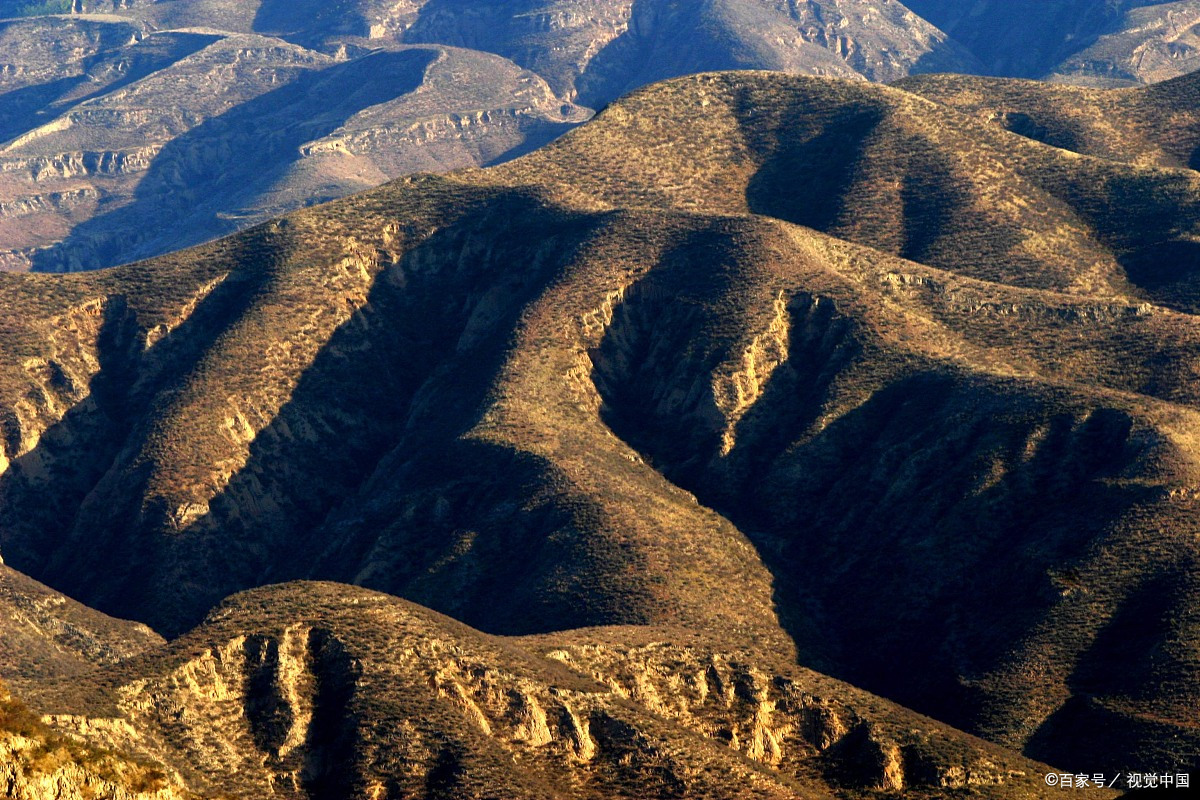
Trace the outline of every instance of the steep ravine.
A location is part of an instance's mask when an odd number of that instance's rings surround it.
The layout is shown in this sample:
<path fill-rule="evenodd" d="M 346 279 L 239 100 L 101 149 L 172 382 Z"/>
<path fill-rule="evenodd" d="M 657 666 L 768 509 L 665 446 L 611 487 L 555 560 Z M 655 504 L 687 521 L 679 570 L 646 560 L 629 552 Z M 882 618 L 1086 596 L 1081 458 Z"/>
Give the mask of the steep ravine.
<path fill-rule="evenodd" d="M 1098 605 L 1124 625 L 1156 626 L 1161 614 L 1182 613 L 1183 589 L 1152 605 L 1111 573 L 1118 552 L 1132 559 L 1154 530 L 1141 521 L 1150 508 L 1177 514 L 1162 491 L 1125 478 L 1151 463 L 1168 470 L 1170 444 L 1115 397 L 1060 396 L 1050 406 L 1042 389 L 1017 379 L 974 377 L 917 351 L 907 352 L 863 325 L 856 299 L 783 289 L 753 304 L 754 312 L 712 303 L 708 294 L 725 279 L 719 260 L 701 280 L 696 263 L 682 256 L 623 294 L 591 359 L 604 420 L 650 464 L 746 531 L 776 578 L 776 602 L 804 662 L 974 732 L 1079 769 L 1096 751 L 1091 740 L 1076 751 L 1060 738 L 1052 747 L 1038 724 L 1053 725 L 1069 706 L 1074 727 L 1124 714 L 1133 736 L 1159 742 L 1162 733 L 1117 706 L 1149 675 L 1129 675 L 1089 712 L 1078 705 L 1100 687 L 1079 679 L 1079 667 L 1108 635 L 1084 616 Z M 1025 680 L 1021 663 L 1043 663 L 1063 680 Z M 1187 555 L 1169 551 L 1160 555 L 1165 566 Z M 1174 750 L 1180 764 L 1189 764 L 1185 746 Z M 1051 633 L 1042 627 L 1052 619 L 1064 627 Z"/>

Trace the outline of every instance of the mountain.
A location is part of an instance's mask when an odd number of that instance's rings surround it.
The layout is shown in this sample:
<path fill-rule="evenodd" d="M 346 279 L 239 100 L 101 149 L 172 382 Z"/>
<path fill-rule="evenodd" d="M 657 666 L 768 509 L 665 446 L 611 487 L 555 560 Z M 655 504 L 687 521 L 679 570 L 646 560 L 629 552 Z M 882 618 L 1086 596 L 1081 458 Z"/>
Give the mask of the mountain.
<path fill-rule="evenodd" d="M 111 666 L 145 651 L 164 646 L 164 641 L 145 626 L 113 619 L 87 608 L 0 563 L 0 786 L 4 786 L 5 796 L 17 800 L 37 800 L 48 797 L 77 798 L 90 797 L 171 800 L 185 796 L 168 779 L 168 773 L 150 760 L 113 752 L 108 747 L 89 745 L 50 727 L 40 716 L 11 694 L 5 682 L 27 693 L 53 681 L 75 681 L 100 665 Z"/>
<path fill-rule="evenodd" d="M 979 0 L 970 4 L 954 0 L 911 0 L 907 6 L 941 29 L 978 59 L 987 74 L 1021 78 L 1051 78 L 1073 83 L 1097 83 L 1101 85 L 1146 84 L 1176 77 L 1200 68 L 1200 40 L 1195 29 L 1200 22 L 1200 2 L 1193 0 Z"/>
<path fill-rule="evenodd" d="M 706 636 L 700 654 L 724 653 L 782 679 L 793 662 L 1068 771 L 1196 771 L 1200 576 L 1195 553 L 1198 262 L 1200 176 L 1180 166 L 1197 108 L 1190 81 L 1119 93 L 953 77 L 913 79 L 912 88 L 741 71 L 689 77 L 638 90 L 538 152 L 490 169 L 410 177 L 182 252 L 117 269 L 69 275 L 0 274 L 0 304 L 22 312 L 0 319 L 0 545 L 8 564 L 100 611 L 149 624 L 193 655 L 302 620 L 310 603 L 251 593 L 219 634 L 209 608 L 239 590 L 302 579 L 348 582 L 406 598 L 494 636 L 572 638 L 563 631 L 633 626 Z M 448 772 L 479 780 L 514 751 L 456 739 Z M 104 689 L 164 678 L 160 649 L 104 672 Z M 1060 118 L 1081 131 L 1075 152 L 1015 132 L 997 109 L 1051 130 Z M 193 758 L 143 743 L 174 740 L 143 719 L 121 748 L 179 765 Z M 1108 127 L 1149 154 L 1122 159 L 1090 154 L 1089 136 Z M 308 734 L 283 721 L 254 740 L 258 754 Z M 692 755 L 653 774 L 696 774 L 712 751 L 678 744 Z M 374 655 L 360 655 L 362 704 L 376 701 Z M 386 630 L 430 624 L 428 613 L 402 604 Z M 371 760 L 358 729 L 334 745 Z M 538 762 L 551 786 L 567 780 L 561 761 Z M 688 688 L 685 680 L 654 691 L 667 708 Z M 279 750 L 279 770 L 322 777 Z M 801 773 L 773 768 L 768 797 Z M 658 780 L 639 772 L 628 785 L 640 797 Z M 273 590 L 358 597 L 351 588 L 302 589 Z M 708 739 L 749 746 L 705 722 Z M 86 696 L 61 714 L 91 714 Z M 608 772 L 589 791 L 614 791 Z"/>
<path fill-rule="evenodd" d="M 453 2 L 247 3 L 225 0 L 169 0 L 162 2 L 76 3 L 15 8 L 87 12 L 70 15 L 32 15 L 0 23 L 0 203 L 0 269 L 61 272 L 117 265 L 213 239 L 302 206 L 350 194 L 405 174 L 488 164 L 532 150 L 592 115 L 591 110 L 644 83 L 697 70 L 748 67 L 877 79 L 899 78 L 914 69 L 968 70 L 970 62 L 934 29 L 891 0 L 789 4 L 750 0 L 682 5 L 663 1 L 602 3 L 542 2 L 487 4 Z"/>
<path fill-rule="evenodd" d="M 898 2 L 871 0 L 817 0 L 801 3 L 772 0 L 713 0 L 684 4 L 656 0 L 602 4 L 614 15 L 608 19 L 591 17 L 584 25 L 579 2 L 528 0 L 511 5 L 469 3 L 462 0 L 434 0 L 423 5 L 419 16 L 402 34 L 404 40 L 454 43 L 502 54 L 547 77 L 551 85 L 592 106 L 602 105 L 634 88 L 656 80 L 705 70 L 759 68 L 886 81 L 916 71 L 961 71 L 974 66 L 966 52 L 946 41 L 944 35 Z"/>
<path fill-rule="evenodd" d="M 1073 54 L 1056 67 L 1052 79 L 1075 83 L 1105 85 L 1146 84 L 1173 78 L 1200 68 L 1200 39 L 1195 28 L 1200 21 L 1200 4 L 1193 2 L 1174 2 L 1170 3 L 1133 3 L 1116 24 L 1105 30 L 1086 48 Z"/>
<path fill-rule="evenodd" d="M 333 6 L 318 2 L 286 2 L 233 3 L 228 0 L 174 0 L 135 8 L 134 15 L 160 26 L 178 27 L 212 23 L 214 17 L 238 30 L 267 33 L 315 47 L 345 35 L 457 46 L 500 54 L 545 77 L 556 91 L 587 104 L 609 102 L 624 91 L 652 80 L 704 69 L 754 67 L 864 76 L 877 80 L 904 75 L 921 62 L 946 70 L 967 67 L 965 52 L 946 41 L 944 35 L 894 0 L 705 0 L 687 5 L 663 0 L 619 0 L 599 3 L 576 0 L 517 0 L 505 3 L 481 3 L 462 0 L 409 0 L 400 3 L 377 0 L 355 0 Z"/>
<path fill-rule="evenodd" d="M 116 620 L 92 610 L 5 566 L 0 565 L 0 678 L 9 685 L 20 687 L 30 682 L 73 677 L 88 671 L 101 664 L 113 664 L 164 643 L 163 639 L 144 625 Z"/>
<path fill-rule="evenodd" d="M 887 82 L 922 72 L 981 73 L 1107 84 L 1145 83 L 1177 76 L 1197 67 L 1190 30 L 1200 20 L 1198 0 L 1160 4 L 1095 0 L 960 3 L 883 0 L 705 0 L 688 4 L 661 0 L 517 0 L 503 4 L 438 0 L 315 2 L 209 0 L 13 0 L 0 9 L 0 269 L 60 272 L 118 265 L 204 242 L 301 207 L 354 193 L 406 174 L 492 164 L 535 150 L 627 92 L 657 80 L 706 70 L 759 69 Z"/>
<path fill-rule="evenodd" d="M 0 170 L 5 176 L 0 186 L 0 265 L 57 272 L 115 264 L 208 240 L 293 208 L 369 188 L 399 174 L 480 164 L 540 145 L 591 113 L 557 97 L 539 77 L 495 56 L 445 47 L 343 43 L 332 56 L 257 34 L 232 34 L 194 28 L 157 32 L 143 23 L 87 19 L 38 18 L 0 24 L 0 61 L 16 65 L 1 102 L 22 112 L 0 118 Z"/>
<path fill-rule="evenodd" d="M 488 636 L 426 609 L 388 596 L 336 584 L 285 584 L 238 595 L 215 609 L 203 625 L 170 645 L 69 686 L 54 684 L 38 699 L 56 726 L 88 741 L 117 744 L 202 797 L 636 798 L 650 796 L 702 798 L 862 797 L 895 790 L 912 797 L 935 797 L 971 785 L 989 797 L 1050 797 L 1041 775 L 1046 768 L 811 672 L 739 648 L 732 650 L 702 634 L 671 629 L 607 628 L 519 639 Z M 1083 790 L 1081 796 L 1111 796 Z"/>

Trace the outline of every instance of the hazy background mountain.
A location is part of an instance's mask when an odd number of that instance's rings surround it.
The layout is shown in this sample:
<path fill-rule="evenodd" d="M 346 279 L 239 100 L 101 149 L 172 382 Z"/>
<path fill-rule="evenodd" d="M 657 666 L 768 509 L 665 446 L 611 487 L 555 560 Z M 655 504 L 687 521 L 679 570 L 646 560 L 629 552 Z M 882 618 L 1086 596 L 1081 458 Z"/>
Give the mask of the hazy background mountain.
<path fill-rule="evenodd" d="M 2 60 L 22 66 L 5 77 L 3 131 L 7 143 L 0 152 L 0 221 L 8 268 L 77 269 L 118 263 L 210 239 L 282 211 L 359 191 L 406 172 L 449 169 L 486 162 L 544 143 L 591 113 L 555 95 L 541 78 L 495 55 L 444 47 L 343 43 L 329 55 L 273 38 L 194 29 L 154 33 L 142 23 L 38 18 L 0 25 Z"/>
<path fill-rule="evenodd" d="M 1067 82 L 1100 85 L 1132 85 L 1159 82 L 1200 68 L 1200 3 L 1193 0 L 980 0 L 971 3 L 955 0 L 912 0 L 906 5 L 946 32 L 955 41 L 969 50 L 983 65 L 985 73 L 1000 76 L 1053 79 Z"/>
<path fill-rule="evenodd" d="M 894 0 L 706 0 L 689 4 L 654 0 L 521 0 L 496 4 L 455 0 L 357 0 L 339 3 L 213 0 L 28 1 L 0 2 L 0 36 L 0 270 L 72 271 L 128 262 L 215 238 L 291 209 L 352 193 L 401 175 L 494 163 L 537 148 L 631 89 L 659 79 L 706 70 L 747 68 L 890 81 L 915 73 L 966 72 L 1106 84 L 1148 83 L 1197 68 L 1193 28 L 1200 23 L 1200 2 L 1135 3 L 1100 0 L 957 3 L 920 0 L 904 5 Z"/>
<path fill-rule="evenodd" d="M 0 13 L 25 16 L 0 25 L 0 269 L 66 271 L 119 264 L 210 239 L 290 209 L 357 191 L 406 173 L 492 163 L 536 148 L 630 89 L 665 77 L 712 69 L 755 68 L 886 81 L 921 71 L 981 72 L 986 63 L 895 0 L 711 0 L 686 4 L 657 0 L 522 0 L 510 3 L 358 0 L 344 3 L 207 0 L 7 3 Z"/>

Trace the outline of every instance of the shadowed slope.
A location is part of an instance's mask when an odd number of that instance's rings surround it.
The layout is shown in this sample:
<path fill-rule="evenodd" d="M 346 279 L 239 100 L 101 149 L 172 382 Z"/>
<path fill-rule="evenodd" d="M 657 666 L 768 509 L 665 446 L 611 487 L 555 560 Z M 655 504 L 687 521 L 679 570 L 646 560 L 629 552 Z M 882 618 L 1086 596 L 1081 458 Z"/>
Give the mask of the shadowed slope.
<path fill-rule="evenodd" d="M 413 91 L 422 84 L 426 67 L 438 56 L 435 51 L 411 50 L 393 53 L 380 53 L 322 69 L 304 71 L 282 88 L 262 94 L 169 140 L 152 158 L 144 176 L 138 182 L 131 201 L 75 227 L 65 240 L 32 256 L 32 269 L 39 271 L 72 271 L 87 267 L 109 266 L 127 260 L 205 241 L 228 231 L 220 218 L 240 207 L 253 207 L 258 196 L 279 179 L 303 144 L 330 134 L 359 111 Z M 160 220 L 154 227 L 141 224 L 144 219 Z"/>
<path fill-rule="evenodd" d="M 264 36 L 157 32 L 89 67 L 102 76 L 106 67 L 124 74 L 88 98 L 74 98 L 64 89 L 50 107 L 56 114 L 28 122 L 39 127 L 11 140 L 0 152 L 0 230 L 9 252 L 0 255 L 12 267 L 29 266 L 42 271 L 65 271 L 114 265 L 204 241 L 296 207 L 338 197 L 417 169 L 443 169 L 489 162 L 529 150 L 585 118 L 589 112 L 556 98 L 541 79 L 495 56 L 440 47 L 402 47 L 370 50 L 356 46 L 353 58 L 335 58 Z"/>
<path fill-rule="evenodd" d="M 523 632 L 586 624 L 715 619 L 771 631 L 767 579 L 739 532 L 657 477 L 592 418 L 588 426 L 573 429 L 557 417 L 505 433 L 479 419 L 495 402 L 496 382 L 514 356 L 502 333 L 517 323 L 526 305 L 567 269 L 601 220 L 563 213 L 522 194 L 482 192 L 428 183 L 402 200 L 408 234 L 397 229 L 394 205 L 343 207 L 338 223 L 320 215 L 226 252 L 243 264 L 202 298 L 180 327 L 146 351 L 126 350 L 137 376 L 127 389 L 119 422 L 131 440 L 95 449 L 93 486 L 74 517 L 37 511 L 42 491 L 56 491 L 41 474 L 71 465 L 19 466 L 3 479 L 12 490 L 6 516 L 31 555 L 68 582 L 87 580 L 104 608 L 158 608 L 157 624 L 171 628 L 196 617 L 224 594 L 274 576 L 319 575 L 361 580 L 421 597 L 489 627 Z M 147 572 L 85 580 L 86 564 L 53 543 L 57 535 L 98 556 L 115 548 Z M 710 601 L 719 576 L 743 575 L 745 604 Z M 73 439 L 94 426 L 92 409 L 82 408 L 46 435 Z M 497 585 L 474 584 L 463 571 L 477 549 L 503 561 L 483 570 Z M 282 349 L 250 350 L 272 332 L 294 325 L 307 332 Z M 138 317 L 147 312 L 135 305 L 124 314 L 131 341 L 148 341 Z M 362 482 L 363 499 L 342 510 L 347 520 L 318 526 Z M 501 230 L 506 238 L 468 260 L 461 251 Z M 573 466 L 574 452 L 588 452 L 619 470 Z M 669 529 L 680 524 L 696 529 L 694 542 L 671 543 Z M 559 457 L 536 441 L 570 433 Z M 662 505 L 662 520 L 643 520 L 647 500 Z M 356 383 L 366 390 L 337 398 L 330 387 Z M 244 549 L 232 545 L 227 532 L 247 525 Z M 290 242 L 305 244 L 294 256 L 278 255 Z M 329 479 L 331 451 L 345 460 Z M 695 579 L 708 588 L 697 595 L 682 585 Z M 261 537 L 270 530 L 283 538 L 267 548 Z M 513 559 L 512 554 L 541 549 L 542 557 Z M 528 272 L 508 272 L 503 264 L 525 264 Z M 522 482 L 509 482 L 519 464 Z M 33 534 L 45 524 L 56 534 Z M 342 265 L 329 274 L 330 257 Z"/>
<path fill-rule="evenodd" d="M 1173 720 L 1185 741 L 1198 689 L 1194 675 L 1166 688 L 1162 676 L 1191 674 L 1196 565 L 1189 502 L 1169 499 L 1167 486 L 1191 486 L 1196 456 L 1185 431 L 1194 412 L 1059 384 L 1044 385 L 1003 367 L 999 353 L 974 352 L 935 327 L 920 329 L 850 289 L 812 276 L 761 287 L 744 306 L 713 305 L 705 290 L 726 276 L 696 271 L 697 253 L 630 290 L 593 362 L 611 427 L 667 475 L 746 530 L 775 574 L 783 610 L 820 608 L 815 640 L 794 629 L 803 662 L 835 666 L 835 674 L 1012 745 L 1022 746 L 1068 695 L 1095 705 L 1077 719 L 1125 715 L 1129 731 L 1147 722 L 1138 747 L 1166 745 L 1153 721 Z M 1159 631 L 1145 646 L 1163 655 L 1154 673 L 1123 671 L 1099 682 L 1086 662 L 1111 618 L 1125 615 Z M 711 406 L 671 403 L 671 387 L 711 384 L 714 404 L 723 413 L 714 424 Z M 1140 582 L 1162 574 L 1181 576 L 1153 609 L 1136 599 Z M 1067 737 L 1040 754 L 1076 764 Z M 699 317 L 685 327 L 672 320 L 671 307 L 697 307 Z M 884 273 L 884 285 L 939 279 L 928 275 Z M 1189 745 L 1167 746 L 1171 763 L 1190 764 Z M 1052 311 L 1040 300 L 1023 313 L 1071 315 L 1071 306 Z M 1009 325 L 970 320 L 991 328 L 991 341 L 1002 340 Z M 1094 323 L 1082 321 L 1057 328 L 1090 333 Z M 1111 311 L 1131 322 L 1134 312 Z M 948 295 L 971 292 L 957 285 Z"/>
<path fill-rule="evenodd" d="M 903 91 L 887 87 L 751 73 L 697 76 L 634 93 L 589 125 L 532 156 L 490 173 L 488 180 L 549 182 L 562 201 L 592 208 L 631 203 L 727 213 L 759 212 L 812 227 L 851 241 L 967 275 L 1019 286 L 1065 290 L 1103 297 L 1143 297 L 1184 309 L 1194 308 L 1198 288 L 1194 241 L 1200 221 L 1199 178 L 1189 170 L 1144 168 L 1075 156 L 1028 140 Z M 691 109 L 693 123 L 684 137 L 666 109 Z M 1166 273 L 1156 268 L 1156 254 L 1171 251 L 1177 266 Z M 618 148 L 627 155 L 616 162 L 606 156 Z"/>
<path fill-rule="evenodd" d="M 982 120 L 998 124 L 1015 133 L 1065 150 L 1138 165 L 1195 168 L 1200 162 L 1196 155 L 1200 148 L 1197 125 L 1200 120 L 1200 74 L 1192 74 L 1138 90 L 1109 90 L 1047 85 L 1033 82 L 944 75 L 905 79 L 895 85 Z"/>
<path fill-rule="evenodd" d="M 14 686 L 29 682 L 42 682 L 87 671 L 100 664 L 110 664 L 161 644 L 163 640 L 143 625 L 113 619 L 81 605 L 5 566 L 0 566 L 0 622 L 4 626 L 0 640 L 0 678 Z"/>
<path fill-rule="evenodd" d="M 888 80 L 915 71 L 965 71 L 974 67 L 971 57 L 899 3 L 874 1 L 784 3 L 773 0 L 711 0 L 682 4 L 650 0 L 588 5 L 584 11 L 575 0 L 522 0 L 516 9 L 506 6 L 483 7 L 461 0 L 428 0 L 403 37 L 405 41 L 437 41 L 496 52 L 544 75 L 555 89 L 598 108 L 634 88 L 653 81 L 700 71 L 745 68 L 772 69 L 808 74 Z"/>
<path fill-rule="evenodd" d="M 213 42 L 216 37 L 202 34 L 172 33 L 150 36 L 138 25 L 39 19 L 25 22 L 0 25 L 0 61 L 12 67 L 0 82 L 6 112 L 0 124 L 0 141 L 8 141 L 52 121 L 63 108 L 121 89 L 190 55 Z M 62 59 L 61 51 L 69 51 L 74 58 Z"/>
<path fill-rule="evenodd" d="M 529 151 L 590 116 L 590 112 L 561 99 L 537 76 L 496 55 L 439 46 L 408 47 L 391 41 L 341 40 L 327 54 L 261 35 L 229 33 L 194 20 L 201 27 L 154 32 L 153 23 L 104 18 L 65 19 L 41 17 L 0 23 L 0 95 L 6 112 L 0 127 L 0 229 L 0 268 L 61 271 L 112 266 L 204 241 L 301 206 L 329 200 L 417 170 L 443 170 L 489 163 Z"/>
<path fill-rule="evenodd" d="M 971 4 L 952 0 L 912 0 L 906 5 L 946 32 L 983 64 L 982 73 L 1020 78 L 1051 78 L 1074 83 L 1108 85 L 1147 84 L 1179 76 L 1200 67 L 1196 26 L 1200 19 L 1200 4 L 1193 0 L 980 0 Z"/>

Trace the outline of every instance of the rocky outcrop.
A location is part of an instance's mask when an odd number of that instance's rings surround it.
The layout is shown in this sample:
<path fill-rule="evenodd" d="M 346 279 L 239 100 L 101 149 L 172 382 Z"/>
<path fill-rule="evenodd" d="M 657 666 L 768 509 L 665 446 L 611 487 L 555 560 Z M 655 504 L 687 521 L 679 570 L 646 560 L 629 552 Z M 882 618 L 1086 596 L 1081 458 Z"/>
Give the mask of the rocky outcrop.
<path fill-rule="evenodd" d="M 60 420 L 69 410 L 88 398 L 92 379 L 100 369 L 100 337 L 105 325 L 122 311 L 121 301 L 111 302 L 106 298 L 86 302 L 47 321 L 47 347 L 43 355 L 25 359 L 18 367 L 24 374 L 24 395 L 9 402 L 0 425 L 0 475 L 14 461 L 34 450 L 45 431 Z"/>
<path fill-rule="evenodd" d="M 20 216 L 25 224 L 3 244 L 7 266 L 62 271 L 113 265 L 199 242 L 306 204 L 359 190 L 400 174 L 478 165 L 534 148 L 588 117 L 590 112 L 558 98 L 540 78 L 496 56 L 444 48 L 344 45 L 336 58 L 263 36 L 188 31 L 156 33 L 140 38 L 118 54 L 103 49 L 88 58 L 99 83 L 108 84 L 49 120 L 43 117 L 51 104 L 29 117 L 30 126 L 15 133 L 0 154 L 0 170 L 7 178 L 0 195 L 0 222 Z"/>
<path fill-rule="evenodd" d="M 201 627 L 167 648 L 104 673 L 92 697 L 73 693 L 79 705 L 109 697 L 119 716 L 102 719 L 58 712 L 48 718 L 61 731 L 178 766 L 195 792 L 253 797 L 369 796 L 382 790 L 420 797 L 475 797 L 491 791 L 505 797 L 734 797 L 854 796 L 863 789 L 903 790 L 913 797 L 935 797 L 946 788 L 971 785 L 986 796 L 1042 796 L 1041 768 L 828 680 L 746 652 L 724 653 L 703 637 L 679 630 L 604 629 L 525 640 L 491 638 L 412 604 L 355 588 L 328 584 L 287 584 L 241 595 L 222 605 Z M 42 701 L 62 707 L 65 702 L 50 689 Z"/>
<path fill-rule="evenodd" d="M 98 193 L 92 188 L 84 188 L 42 195 L 35 195 L 8 202 L 0 202 L 0 218 L 13 218 L 50 212 L 62 212 L 71 210 L 84 203 L 91 202 L 98 198 Z"/>
<path fill-rule="evenodd" d="M 132 173 L 146 171 L 161 148 L 155 146 L 130 151 L 78 152 L 29 157 L 12 157 L 0 158 L 0 172 L 17 173 L 36 184 L 53 179 L 66 179 L 101 176 L 123 176 Z M 59 211 L 64 210 L 61 206 L 51 206 L 48 210 Z M 5 205 L 19 209 L 16 204 L 11 202 Z M 96 195 L 95 190 L 91 190 L 92 197 Z"/>
<path fill-rule="evenodd" d="M 172 782 L 166 772 L 149 763 L 93 748 L 54 732 L 0 685 L 0 787 L 11 800 L 91 800 L 96 797 L 111 800 L 179 800 L 191 796 L 176 782 Z"/>
<path fill-rule="evenodd" d="M 157 773 L 146 767 L 124 763 L 118 757 L 106 756 L 93 761 L 85 759 L 80 764 L 71 750 L 66 748 L 45 750 L 36 742 L 18 736 L 0 740 L 0 785 L 11 800 L 89 800 L 93 798 L 105 798 L 109 800 L 172 800 L 189 796 L 176 788 L 167 786 Z"/>

